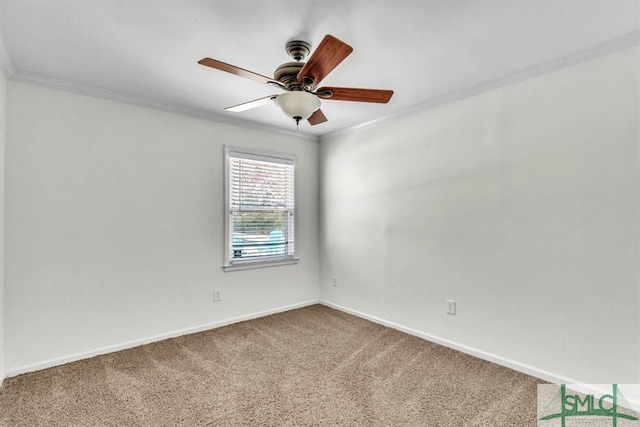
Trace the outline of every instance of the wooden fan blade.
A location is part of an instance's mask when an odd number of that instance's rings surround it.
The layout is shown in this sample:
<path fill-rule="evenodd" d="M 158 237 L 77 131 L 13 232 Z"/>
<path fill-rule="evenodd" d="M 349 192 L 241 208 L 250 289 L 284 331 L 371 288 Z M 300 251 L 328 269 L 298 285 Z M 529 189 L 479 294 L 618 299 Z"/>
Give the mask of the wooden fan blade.
<path fill-rule="evenodd" d="M 204 58 L 197 62 L 202 65 L 230 73 L 239 76 L 251 79 L 258 82 L 263 83 L 270 83 L 274 82 L 274 79 L 225 63 L 211 58 Z"/>
<path fill-rule="evenodd" d="M 271 95 L 266 97 L 247 102 L 230 107 L 225 108 L 226 111 L 236 112 L 240 112 L 255 108 L 266 105 L 272 102 L 278 95 Z"/>
<path fill-rule="evenodd" d="M 300 71 L 297 77 L 298 81 L 305 84 L 314 86 L 318 84 L 338 65 L 353 51 L 352 47 L 331 35 L 326 35 Z"/>
<path fill-rule="evenodd" d="M 325 116 L 321 110 L 322 109 L 318 109 L 307 119 L 310 124 L 311 125 L 315 125 L 326 122 L 327 120 L 326 116 Z"/>
<path fill-rule="evenodd" d="M 388 103 L 394 92 L 390 90 L 371 89 L 357 88 L 329 87 L 323 87 L 316 90 L 317 96 L 322 99 L 346 101 L 350 101 L 376 103 Z"/>

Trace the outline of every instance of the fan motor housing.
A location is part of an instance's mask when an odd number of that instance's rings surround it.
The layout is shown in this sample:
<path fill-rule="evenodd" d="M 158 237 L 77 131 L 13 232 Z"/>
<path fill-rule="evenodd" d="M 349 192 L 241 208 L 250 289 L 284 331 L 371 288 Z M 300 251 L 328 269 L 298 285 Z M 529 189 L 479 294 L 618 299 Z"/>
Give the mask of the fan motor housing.
<path fill-rule="evenodd" d="M 281 65 L 275 70 L 274 75 L 274 79 L 280 82 L 286 86 L 290 90 L 301 86 L 301 83 L 297 79 L 297 75 L 304 65 L 304 63 L 298 62 L 288 62 Z"/>

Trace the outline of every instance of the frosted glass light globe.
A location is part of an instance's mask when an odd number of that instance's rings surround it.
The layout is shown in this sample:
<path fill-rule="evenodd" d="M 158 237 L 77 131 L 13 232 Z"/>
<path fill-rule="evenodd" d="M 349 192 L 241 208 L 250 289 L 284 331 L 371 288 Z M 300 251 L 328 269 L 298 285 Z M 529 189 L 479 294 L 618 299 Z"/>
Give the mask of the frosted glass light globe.
<path fill-rule="evenodd" d="M 310 93 L 302 91 L 294 91 L 279 95 L 275 100 L 275 102 L 282 111 L 288 116 L 295 119 L 297 121 L 309 118 L 314 112 L 320 108 L 321 102 L 316 96 Z"/>

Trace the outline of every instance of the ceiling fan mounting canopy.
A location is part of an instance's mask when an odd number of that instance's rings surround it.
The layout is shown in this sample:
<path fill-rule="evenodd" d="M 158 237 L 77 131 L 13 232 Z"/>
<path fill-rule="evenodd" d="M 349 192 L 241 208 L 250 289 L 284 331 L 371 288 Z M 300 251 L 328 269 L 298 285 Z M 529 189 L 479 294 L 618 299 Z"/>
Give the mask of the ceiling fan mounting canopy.
<path fill-rule="evenodd" d="M 274 86 L 288 92 L 278 95 L 272 95 L 230 107 L 224 109 L 228 111 L 239 112 L 265 105 L 274 101 L 288 116 L 293 118 L 297 123 L 304 118 L 313 126 L 327 121 L 326 117 L 320 109 L 321 99 L 326 100 L 348 101 L 374 103 L 387 103 L 393 94 L 393 90 L 355 88 L 327 87 L 316 88 L 320 82 L 344 60 L 353 51 L 352 47 L 334 36 L 328 34 L 322 40 L 313 53 L 306 62 L 300 62 L 308 56 L 311 50 L 311 45 L 307 42 L 293 39 L 285 44 L 286 53 L 296 62 L 283 63 L 276 69 L 272 78 L 210 58 L 203 58 L 199 64 Z"/>
<path fill-rule="evenodd" d="M 299 40 L 293 40 L 286 43 L 285 49 L 288 55 L 295 61 L 300 61 L 304 59 L 309 55 L 311 48 L 311 44 L 307 42 Z"/>

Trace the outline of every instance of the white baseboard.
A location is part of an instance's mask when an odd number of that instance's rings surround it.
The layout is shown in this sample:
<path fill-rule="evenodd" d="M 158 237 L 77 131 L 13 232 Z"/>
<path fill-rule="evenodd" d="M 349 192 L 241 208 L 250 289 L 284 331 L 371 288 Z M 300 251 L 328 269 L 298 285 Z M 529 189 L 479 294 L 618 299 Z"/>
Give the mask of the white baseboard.
<path fill-rule="evenodd" d="M 221 327 L 240 322 L 254 319 L 291 310 L 321 303 L 320 299 L 307 301 L 241 316 L 222 320 L 195 327 L 187 328 L 146 338 L 138 339 L 110 346 L 103 347 L 90 351 L 71 355 L 22 366 L 10 370 L 4 373 L 5 378 L 13 377 L 22 374 L 49 368 L 93 357 L 168 339 Z"/>
<path fill-rule="evenodd" d="M 343 306 L 326 301 L 321 301 L 323 305 L 354 315 L 384 326 L 427 340 L 478 358 L 492 362 L 541 379 L 553 383 L 579 383 L 577 381 L 552 373 L 506 358 L 471 347 L 437 336 L 411 328 L 374 316 L 369 315 Z"/>
<path fill-rule="evenodd" d="M 159 341 L 217 328 L 228 325 L 316 304 L 321 304 L 370 321 L 444 346 L 461 352 L 535 377 L 556 384 L 569 384 L 580 385 L 575 390 L 589 394 L 601 394 L 607 390 L 593 385 L 583 384 L 576 380 L 490 353 L 405 326 L 324 300 L 310 300 L 308 301 L 218 321 L 195 327 L 183 329 L 163 334 L 96 349 L 91 351 L 22 366 L 5 372 L 0 372 L 0 388 L 4 379 L 26 373 L 62 365 L 68 363 Z M 640 396 L 625 396 L 634 410 L 640 410 Z"/>
<path fill-rule="evenodd" d="M 374 316 L 369 315 L 322 299 L 321 304 L 373 322 L 444 346 L 461 352 L 535 377 L 556 384 L 574 384 L 580 386 L 574 387 L 577 391 L 589 394 L 606 394 L 606 388 L 598 387 L 594 385 L 584 384 L 579 381 L 507 358 L 468 346 L 437 336 L 414 329 Z M 628 402 L 634 410 L 640 410 L 640 396 L 625 396 Z"/>

